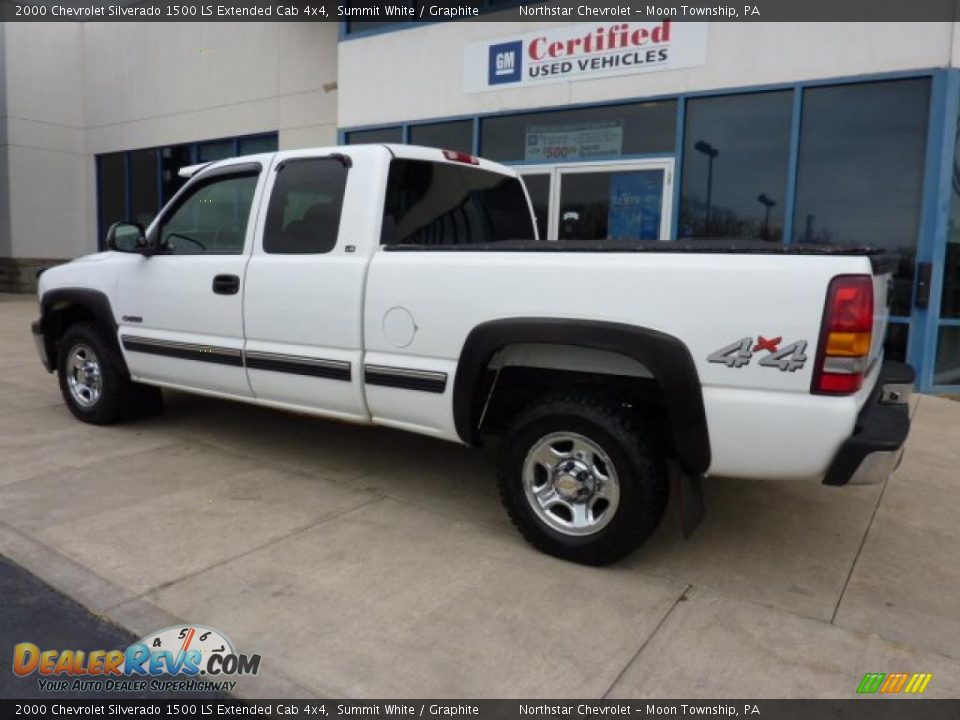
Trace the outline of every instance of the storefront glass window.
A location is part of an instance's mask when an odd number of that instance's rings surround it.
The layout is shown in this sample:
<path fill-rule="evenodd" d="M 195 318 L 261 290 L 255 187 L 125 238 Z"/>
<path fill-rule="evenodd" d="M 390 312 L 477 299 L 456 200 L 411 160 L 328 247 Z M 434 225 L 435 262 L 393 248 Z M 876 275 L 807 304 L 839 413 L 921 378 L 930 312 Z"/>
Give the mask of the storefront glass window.
<path fill-rule="evenodd" d="M 937 334 L 936 357 L 934 371 L 934 385 L 960 385 L 960 326 L 955 324 L 960 317 L 960 120 L 957 121 L 951 183 L 951 202 L 942 272 L 942 290 L 939 316 L 941 321 Z"/>
<path fill-rule="evenodd" d="M 473 153 L 473 122 L 469 120 L 410 126 L 410 144 L 460 151 L 468 153 Z"/>
<path fill-rule="evenodd" d="M 662 169 L 637 169 L 594 172 L 563 172 L 560 177 L 560 192 L 558 236 L 560 240 L 657 240 L 660 236 L 662 221 L 662 207 L 665 173 Z"/>
<path fill-rule="evenodd" d="M 106 230 L 115 222 L 126 220 L 125 205 L 125 162 L 124 153 L 114 153 L 98 157 L 98 174 L 100 187 L 99 206 L 99 214 L 101 225 L 101 241 L 105 236 Z"/>
<path fill-rule="evenodd" d="M 402 128 L 397 127 L 369 130 L 355 131 L 347 133 L 346 140 L 347 144 L 353 145 L 358 144 L 396 143 L 397 144 L 402 143 Z"/>
<path fill-rule="evenodd" d="M 673 154 L 675 147 L 676 101 L 666 101 L 492 117 L 481 119 L 480 154 L 489 159 L 504 162 L 531 163 L 544 162 L 555 163 L 592 160 L 607 160 L 646 154 Z"/>
<path fill-rule="evenodd" d="M 198 162 L 211 162 L 228 158 L 234 155 L 234 140 L 225 140 L 223 141 L 210 142 L 198 144 L 198 152 L 197 156 Z"/>
<path fill-rule="evenodd" d="M 543 240 L 548 238 L 549 203 L 551 178 L 549 174 L 524 174 L 523 179 L 535 214 L 539 238 Z"/>
<path fill-rule="evenodd" d="M 105 238 L 106 231 L 112 223 L 121 220 L 132 220 L 147 226 L 158 212 L 161 203 L 166 203 L 185 184 L 186 179 L 178 177 L 180 169 L 195 162 L 208 162 L 234 157 L 238 152 L 249 154 L 275 151 L 277 147 L 277 133 L 253 136 L 114 153 L 97 156 L 98 198 L 101 238 Z"/>
<path fill-rule="evenodd" d="M 909 316 L 921 206 L 930 91 L 930 78 L 902 80 L 811 88 L 804 91 L 796 204 L 793 234 L 794 242 L 873 245 L 898 253 L 900 260 L 895 283 L 892 311 L 894 315 Z"/>
<path fill-rule="evenodd" d="M 934 372 L 934 385 L 960 385 L 960 326 L 951 326 L 941 326 L 938 331 L 936 360 Z"/>
<path fill-rule="evenodd" d="M 953 162 L 951 204 L 947 234 L 947 240 L 943 272 L 943 286 L 940 315 L 943 318 L 960 318 L 960 121 L 958 121 L 956 135 Z"/>
<path fill-rule="evenodd" d="M 687 101 L 682 180 L 679 237 L 715 237 L 781 241 L 783 237 L 784 211 L 789 160 L 793 91 L 778 91 L 697 99 Z"/>
<path fill-rule="evenodd" d="M 161 170 L 162 195 L 163 202 L 168 201 L 185 183 L 187 179 L 179 176 L 180 169 L 192 164 L 190 145 L 181 145 L 162 148 L 160 152 Z"/>
<path fill-rule="evenodd" d="M 239 141 L 239 155 L 245 155 L 274 152 L 278 149 L 277 135 L 242 138 Z"/>
<path fill-rule="evenodd" d="M 155 216 L 158 210 L 159 197 L 158 192 L 158 154 L 156 150 L 145 150 L 134 152 L 129 154 L 130 170 L 130 205 L 129 214 L 131 219 L 145 226 L 149 224 Z"/>

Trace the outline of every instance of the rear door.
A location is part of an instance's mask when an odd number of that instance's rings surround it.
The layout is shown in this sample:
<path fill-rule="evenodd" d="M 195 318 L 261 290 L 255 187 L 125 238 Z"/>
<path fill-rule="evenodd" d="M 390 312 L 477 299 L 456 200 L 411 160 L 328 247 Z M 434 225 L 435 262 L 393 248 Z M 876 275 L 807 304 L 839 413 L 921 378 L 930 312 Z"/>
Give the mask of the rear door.
<path fill-rule="evenodd" d="M 495 313 L 498 301 L 506 296 L 519 298 L 513 310 L 522 317 L 525 288 L 503 286 L 503 276 L 488 258 L 501 253 L 456 254 L 458 259 L 466 262 L 466 274 L 481 285 L 464 293 L 464 285 L 445 272 L 450 257 L 447 253 L 391 252 L 382 250 L 374 255 L 367 281 L 364 330 L 366 398 L 372 417 L 378 423 L 456 439 L 452 410 L 453 382 L 464 338 L 450 331 L 458 326 L 456 313 L 479 308 Z M 381 242 L 386 246 L 469 246 L 536 237 L 535 221 L 522 181 L 507 170 L 464 156 L 446 160 L 440 151 L 409 148 L 391 162 L 384 205 Z M 526 263 L 521 253 L 508 258 L 507 263 Z"/>
<path fill-rule="evenodd" d="M 375 174 L 378 167 L 386 167 L 388 156 L 386 148 L 361 148 L 350 155 L 370 159 L 354 163 L 352 157 L 321 150 L 304 153 L 278 153 L 267 184 L 268 202 L 258 225 L 257 238 L 248 269 L 244 299 L 246 369 L 255 397 L 268 403 L 346 419 L 366 420 L 367 416 L 362 389 L 361 357 L 363 292 L 371 239 L 379 222 L 379 200 L 375 188 L 386 181 Z"/>
<path fill-rule="evenodd" d="M 117 292 L 120 340 L 130 372 L 136 378 L 162 384 L 245 397 L 251 395 L 242 359 L 243 334 L 242 291 L 246 267 L 253 240 L 253 220 L 262 187 L 263 167 L 271 158 L 263 155 L 256 162 L 246 161 L 211 169 L 192 180 L 161 214 L 149 230 L 150 238 L 158 243 L 158 253 L 148 257 L 135 257 L 119 276 Z"/>

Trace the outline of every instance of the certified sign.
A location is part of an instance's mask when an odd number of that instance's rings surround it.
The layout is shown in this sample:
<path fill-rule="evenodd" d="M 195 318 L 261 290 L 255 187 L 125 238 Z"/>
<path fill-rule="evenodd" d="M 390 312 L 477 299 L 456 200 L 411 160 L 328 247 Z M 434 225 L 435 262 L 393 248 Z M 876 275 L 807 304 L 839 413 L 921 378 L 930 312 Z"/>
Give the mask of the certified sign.
<path fill-rule="evenodd" d="M 465 48 L 464 76 L 465 88 L 469 93 L 555 82 L 567 82 L 595 78 L 698 66 L 705 64 L 707 23 L 689 22 L 676 23 L 667 20 L 660 22 L 617 22 L 604 25 L 581 24 L 552 29 L 545 28 L 522 36 L 472 43 Z"/>

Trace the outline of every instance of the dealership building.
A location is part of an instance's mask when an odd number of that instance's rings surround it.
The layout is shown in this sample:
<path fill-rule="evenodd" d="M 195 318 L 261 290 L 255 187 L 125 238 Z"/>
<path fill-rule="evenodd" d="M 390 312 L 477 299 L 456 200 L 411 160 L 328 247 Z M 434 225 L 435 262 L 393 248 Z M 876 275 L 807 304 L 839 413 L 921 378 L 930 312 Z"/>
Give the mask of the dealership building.
<path fill-rule="evenodd" d="M 743 238 L 772 243 L 870 244 L 898 253 L 887 356 L 907 359 L 917 367 L 922 391 L 960 392 L 960 88 L 960 25 L 952 23 L 778 23 L 694 22 L 638 17 L 628 22 L 578 18 L 497 21 L 498 0 L 481 0 L 483 21 L 415 23 L 383 19 L 362 22 L 106 23 L 0 23 L 0 291 L 30 291 L 39 268 L 102 248 L 106 227 L 121 218 L 147 223 L 180 186 L 179 167 L 246 153 L 341 143 L 416 143 L 475 153 L 515 167 L 524 175 L 544 238 L 640 238 L 654 242 L 696 237 Z"/>

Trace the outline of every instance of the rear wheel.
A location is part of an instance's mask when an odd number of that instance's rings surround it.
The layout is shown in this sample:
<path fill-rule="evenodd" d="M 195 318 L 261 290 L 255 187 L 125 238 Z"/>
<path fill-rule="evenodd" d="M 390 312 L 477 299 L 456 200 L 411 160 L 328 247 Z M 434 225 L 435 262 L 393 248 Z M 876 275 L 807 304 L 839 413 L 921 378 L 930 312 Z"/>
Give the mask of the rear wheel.
<path fill-rule="evenodd" d="M 669 488 L 665 458 L 653 434 L 647 431 L 619 404 L 584 395 L 549 397 L 531 406 L 517 418 L 501 448 L 499 483 L 501 498 L 516 527 L 531 544 L 552 555 L 584 564 L 598 565 L 618 561 L 642 544 L 657 529 L 664 512 Z"/>
<path fill-rule="evenodd" d="M 113 424 L 123 419 L 157 413 L 162 409 L 162 394 L 160 389 L 132 382 L 129 378 L 123 359 L 115 342 L 93 323 L 83 322 L 69 326 L 58 344 L 58 377 L 62 396 L 74 416 L 85 422 L 104 425 Z"/>

